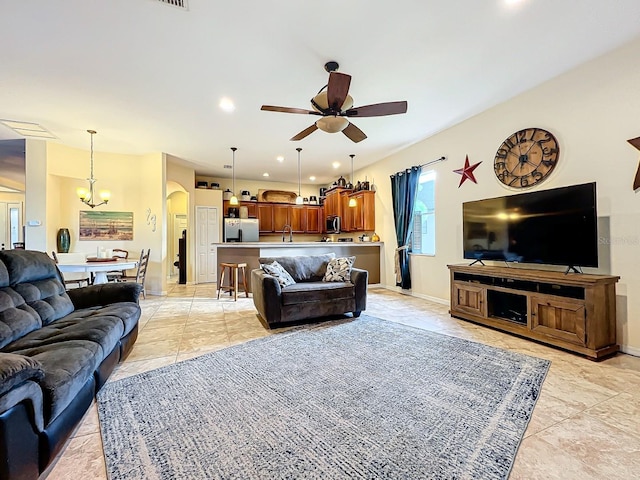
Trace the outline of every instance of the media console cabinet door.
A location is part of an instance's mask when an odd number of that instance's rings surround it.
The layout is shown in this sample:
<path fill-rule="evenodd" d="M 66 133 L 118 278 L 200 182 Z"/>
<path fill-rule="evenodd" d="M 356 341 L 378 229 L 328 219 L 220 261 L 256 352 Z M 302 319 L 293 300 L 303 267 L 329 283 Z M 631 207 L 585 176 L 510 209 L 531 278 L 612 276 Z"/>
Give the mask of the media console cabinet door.
<path fill-rule="evenodd" d="M 452 310 L 462 312 L 464 312 L 483 317 L 487 316 L 486 307 L 486 289 L 482 287 L 477 287 L 472 285 L 462 284 L 455 282 L 453 283 L 452 302 Z"/>
<path fill-rule="evenodd" d="M 561 339 L 582 346 L 586 346 L 586 312 L 584 302 L 567 300 L 561 300 L 531 296 L 531 325 L 532 331 Z"/>

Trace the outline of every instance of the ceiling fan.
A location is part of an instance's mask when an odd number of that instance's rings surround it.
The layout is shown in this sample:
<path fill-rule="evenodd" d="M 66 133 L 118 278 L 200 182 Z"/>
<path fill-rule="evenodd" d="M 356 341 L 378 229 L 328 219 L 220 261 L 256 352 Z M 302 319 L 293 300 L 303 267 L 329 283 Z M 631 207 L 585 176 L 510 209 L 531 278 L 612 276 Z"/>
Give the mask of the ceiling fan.
<path fill-rule="evenodd" d="M 343 132 L 348 138 L 357 143 L 368 137 L 346 117 L 374 117 L 407 113 L 407 102 L 403 101 L 380 103 L 357 107 L 353 107 L 353 98 L 348 94 L 351 79 L 350 75 L 337 72 L 339 66 L 337 62 L 331 61 L 326 63 L 324 68 L 329 74 L 328 84 L 320 89 L 317 95 L 311 99 L 312 110 L 266 105 L 261 106 L 261 110 L 287 113 L 304 114 L 322 116 L 316 122 L 293 137 L 289 140 L 296 141 L 301 140 L 318 129 L 331 133 Z"/>

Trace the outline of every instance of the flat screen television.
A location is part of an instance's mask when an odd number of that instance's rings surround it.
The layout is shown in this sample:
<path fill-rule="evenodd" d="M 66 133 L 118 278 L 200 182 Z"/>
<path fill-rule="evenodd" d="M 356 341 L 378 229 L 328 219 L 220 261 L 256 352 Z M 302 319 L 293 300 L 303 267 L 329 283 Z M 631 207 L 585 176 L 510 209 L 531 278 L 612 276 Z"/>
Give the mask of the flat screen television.
<path fill-rule="evenodd" d="M 596 183 L 583 184 L 468 202 L 463 203 L 463 233 L 464 259 L 481 260 L 499 260 L 511 262 L 563 265 L 573 267 L 598 267 L 596 192 Z"/>

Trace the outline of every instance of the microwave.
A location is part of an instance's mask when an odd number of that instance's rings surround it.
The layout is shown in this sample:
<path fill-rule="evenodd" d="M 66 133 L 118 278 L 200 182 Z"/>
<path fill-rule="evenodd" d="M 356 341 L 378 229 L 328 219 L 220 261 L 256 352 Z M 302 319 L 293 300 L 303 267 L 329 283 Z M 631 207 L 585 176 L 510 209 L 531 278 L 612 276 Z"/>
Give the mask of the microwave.
<path fill-rule="evenodd" d="M 340 233 L 341 225 L 341 218 L 336 215 L 328 215 L 326 221 L 326 233 L 335 234 Z"/>

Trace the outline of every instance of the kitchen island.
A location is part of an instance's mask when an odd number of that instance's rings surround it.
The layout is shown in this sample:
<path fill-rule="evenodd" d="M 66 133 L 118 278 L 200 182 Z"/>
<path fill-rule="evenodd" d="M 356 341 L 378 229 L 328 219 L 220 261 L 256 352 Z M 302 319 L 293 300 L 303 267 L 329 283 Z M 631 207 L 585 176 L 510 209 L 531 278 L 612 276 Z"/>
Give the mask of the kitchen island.
<path fill-rule="evenodd" d="M 313 255 L 332 253 L 337 257 L 356 256 L 354 267 L 369 271 L 368 284 L 380 284 L 380 261 L 383 242 L 232 242 L 216 244 L 217 250 L 217 262 L 239 263 L 243 262 L 247 264 L 247 280 L 249 285 L 250 271 L 259 267 L 258 257 L 266 257 Z"/>

